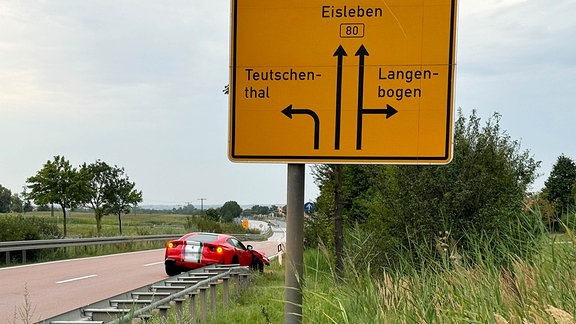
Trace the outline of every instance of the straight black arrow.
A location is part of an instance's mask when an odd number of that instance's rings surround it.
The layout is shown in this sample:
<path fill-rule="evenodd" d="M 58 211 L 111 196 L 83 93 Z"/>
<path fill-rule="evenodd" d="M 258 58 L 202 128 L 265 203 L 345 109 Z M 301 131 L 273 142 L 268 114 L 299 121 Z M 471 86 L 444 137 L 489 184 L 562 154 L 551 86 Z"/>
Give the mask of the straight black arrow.
<path fill-rule="evenodd" d="M 335 150 L 339 150 L 340 148 L 341 109 L 342 93 L 342 74 L 343 56 L 347 56 L 347 54 L 343 47 L 340 45 L 335 52 L 333 56 L 338 56 L 337 65 L 336 93 L 336 103 L 335 126 Z"/>
<path fill-rule="evenodd" d="M 318 115 L 312 110 L 308 109 L 296 109 L 292 108 L 292 105 L 289 105 L 289 106 L 282 110 L 282 113 L 292 120 L 292 114 L 303 114 L 310 115 L 314 120 L 314 148 L 315 150 L 319 149 L 320 122 Z"/>
<path fill-rule="evenodd" d="M 359 56 L 359 61 L 358 84 L 358 96 L 357 119 L 357 142 L 356 149 L 359 150 L 361 149 L 362 139 L 362 131 L 363 101 L 364 79 L 364 57 L 370 55 L 364 46 L 362 44 L 355 54 L 355 56 Z"/>

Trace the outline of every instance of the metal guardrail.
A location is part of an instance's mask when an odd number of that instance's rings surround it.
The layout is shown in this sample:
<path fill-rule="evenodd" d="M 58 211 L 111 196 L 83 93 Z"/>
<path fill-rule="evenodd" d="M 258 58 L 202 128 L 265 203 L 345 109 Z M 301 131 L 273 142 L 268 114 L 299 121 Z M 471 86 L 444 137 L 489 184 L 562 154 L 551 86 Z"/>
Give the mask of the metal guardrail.
<path fill-rule="evenodd" d="M 169 235 L 126 236 L 107 237 L 85 238 L 72 238 L 45 240 L 15 241 L 10 241 L 0 242 L 0 253 L 6 253 L 6 265 L 9 265 L 11 260 L 10 256 L 10 252 L 21 251 L 22 255 L 22 264 L 26 264 L 26 251 L 32 250 L 51 249 L 71 247 L 116 244 L 130 242 L 167 241 L 181 237 L 184 234 L 171 234 Z M 241 240 L 261 240 L 269 237 L 272 230 L 268 227 L 266 231 L 260 234 L 232 234 Z"/>
<path fill-rule="evenodd" d="M 43 324 L 100 323 L 114 324 L 121 323 L 131 323 L 133 319 L 139 319 L 145 322 L 151 318 L 155 310 L 159 310 L 160 323 L 168 323 L 168 310 L 172 308 L 176 313 L 177 323 L 189 322 L 196 323 L 197 319 L 205 323 L 208 314 L 217 312 L 217 296 L 221 297 L 223 308 L 228 307 L 230 299 L 230 283 L 236 286 L 236 289 L 244 289 L 248 282 L 247 278 L 253 273 L 247 267 L 236 265 L 212 265 L 184 273 L 175 277 L 170 277 L 161 281 L 76 309 L 39 322 Z M 187 317 L 184 321 L 185 312 L 184 307 L 184 301 L 188 301 Z M 217 293 L 216 288 L 222 284 L 222 289 Z M 210 299 L 210 308 L 207 304 L 208 295 Z M 200 307 L 196 307 L 198 301 Z"/>
<path fill-rule="evenodd" d="M 82 246 L 106 244 L 115 244 L 130 241 L 136 242 L 143 241 L 168 240 L 179 237 L 179 235 L 151 235 L 147 236 L 134 236 L 130 237 L 126 236 L 110 237 L 82 238 L 69 238 L 63 239 L 41 240 L 19 241 L 10 241 L 0 242 L 0 252 L 5 252 L 25 250 L 31 250 L 67 247 Z"/>
<path fill-rule="evenodd" d="M 113 321 L 108 324 L 116 324 L 120 322 L 128 320 L 132 318 L 137 318 L 152 312 L 152 310 L 160 307 L 164 305 L 168 305 L 173 301 L 184 298 L 194 298 L 194 295 L 199 291 L 201 295 L 201 300 L 202 304 L 201 311 L 201 319 L 204 323 L 206 318 L 205 293 L 204 293 L 207 289 L 211 289 L 212 309 L 212 313 L 216 312 L 216 293 L 215 288 L 220 282 L 224 282 L 226 287 L 223 294 L 223 305 L 227 307 L 229 295 L 227 285 L 228 285 L 227 280 L 232 277 L 244 276 L 245 277 L 250 275 L 249 267 L 242 267 L 238 266 L 229 268 L 227 271 L 221 273 L 215 274 L 209 278 L 199 281 L 194 285 L 184 289 L 158 301 L 154 302 L 147 306 L 136 310 L 131 314 L 125 316 L 117 321 Z M 178 311 L 179 322 L 182 322 L 182 310 L 181 307 Z M 191 303 L 190 312 L 194 313 L 196 309 L 192 309 L 195 303 Z M 194 318 L 197 316 L 190 314 Z M 217 265 L 215 269 L 219 269 Z"/>
<path fill-rule="evenodd" d="M 9 265 L 11 260 L 10 256 L 10 252 L 21 251 L 22 255 L 22 264 L 26 264 L 26 251 L 48 249 L 54 249 L 79 246 L 88 246 L 114 244 L 132 242 L 168 241 L 180 237 L 177 235 L 172 234 L 170 235 L 157 235 L 135 236 L 94 237 L 92 238 L 71 238 L 48 240 L 13 241 L 0 242 L 0 253 L 6 253 L 6 265 Z"/>
<path fill-rule="evenodd" d="M 9 265 L 11 260 L 10 256 L 10 252 L 21 251 L 22 255 L 22 264 L 26 264 L 26 251 L 34 250 L 49 249 L 83 246 L 105 245 L 132 242 L 165 241 L 166 241 L 180 237 L 177 235 L 171 234 L 173 235 L 151 235 L 147 236 L 117 237 L 78 238 L 69 238 L 63 239 L 41 240 L 19 241 L 12 241 L 0 242 L 0 253 L 5 252 L 6 254 L 6 265 Z"/>

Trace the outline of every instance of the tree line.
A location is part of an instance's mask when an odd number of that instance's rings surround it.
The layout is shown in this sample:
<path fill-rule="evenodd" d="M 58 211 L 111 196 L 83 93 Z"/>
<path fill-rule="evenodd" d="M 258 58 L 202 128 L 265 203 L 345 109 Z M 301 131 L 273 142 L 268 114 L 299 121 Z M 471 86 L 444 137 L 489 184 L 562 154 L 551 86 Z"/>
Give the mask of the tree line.
<path fill-rule="evenodd" d="M 0 213 L 12 212 L 17 213 L 29 212 L 33 210 L 33 202 L 37 211 L 49 211 L 54 204 L 59 205 L 63 213 L 64 225 L 64 236 L 67 236 L 67 216 L 69 210 L 86 211 L 94 212 L 96 223 L 97 234 L 101 235 L 102 225 L 102 218 L 107 215 L 117 215 L 121 234 L 122 230 L 121 215 L 130 213 L 149 214 L 173 214 L 202 216 L 208 222 L 230 223 L 241 217 L 251 217 L 263 215 L 280 214 L 277 205 L 267 206 L 255 205 L 245 210 L 235 201 L 228 201 L 218 208 L 210 208 L 206 210 L 200 210 L 191 204 L 168 210 L 138 207 L 138 203 L 142 201 L 142 192 L 135 189 L 135 183 L 130 181 L 123 168 L 116 166 L 111 166 L 100 160 L 90 164 L 84 163 L 77 167 L 73 167 L 68 160 L 61 156 L 56 156 L 51 160 L 47 161 L 39 171 L 33 176 L 28 178 L 26 189 L 20 194 L 12 194 L 10 190 L 0 185 Z"/>
<path fill-rule="evenodd" d="M 222 206 L 217 208 L 209 208 L 205 210 L 202 210 L 189 203 L 184 206 L 174 207 L 170 209 L 165 209 L 145 208 L 137 206 L 131 209 L 133 213 L 144 214 L 164 214 L 187 215 L 204 215 L 206 214 L 217 215 L 218 221 L 220 221 L 220 216 L 224 214 L 225 221 L 229 219 L 228 215 L 231 214 L 235 217 L 232 218 L 243 217 L 268 216 L 278 216 L 282 214 L 279 207 L 275 205 L 268 206 L 256 205 L 251 206 L 250 208 L 242 209 L 236 201 L 229 201 Z M 232 209 L 232 213 L 228 211 Z M 241 214 L 237 214 L 239 210 Z"/>
<path fill-rule="evenodd" d="M 6 213 L 13 212 L 18 213 L 29 212 L 33 210 L 33 207 L 29 200 L 24 200 L 21 198 L 25 195 L 20 195 L 16 193 L 13 194 L 9 189 L 4 187 L 0 184 L 0 213 Z"/>
<path fill-rule="evenodd" d="M 123 168 L 109 165 L 105 162 L 98 160 L 90 164 L 84 163 L 77 167 L 72 166 L 64 156 L 54 156 L 53 160 L 48 160 L 36 174 L 28 178 L 26 182 L 27 186 L 22 195 L 24 202 L 16 194 L 12 194 L 8 189 L 0 186 L 0 213 L 28 211 L 32 210 L 32 202 L 39 206 L 59 205 L 63 214 L 64 237 L 67 237 L 67 210 L 83 206 L 90 208 L 94 211 L 97 229 L 97 233 L 101 234 L 101 219 L 107 215 L 117 215 L 121 235 L 122 231 L 121 215 L 129 213 L 132 208 L 142 201 L 142 192 L 136 189 L 135 183 L 131 181 Z"/>

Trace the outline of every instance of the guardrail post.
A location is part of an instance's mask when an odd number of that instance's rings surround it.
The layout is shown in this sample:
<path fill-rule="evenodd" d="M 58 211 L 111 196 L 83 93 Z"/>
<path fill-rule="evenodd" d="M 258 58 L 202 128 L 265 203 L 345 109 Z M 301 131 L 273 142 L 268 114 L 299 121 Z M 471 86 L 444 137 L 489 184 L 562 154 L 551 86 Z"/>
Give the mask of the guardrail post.
<path fill-rule="evenodd" d="M 229 298 L 229 277 L 224 277 L 223 279 L 222 277 L 223 283 L 223 306 L 225 310 L 228 306 Z"/>
<path fill-rule="evenodd" d="M 196 323 L 197 314 L 196 303 L 196 296 L 197 292 L 196 291 L 189 293 L 190 300 L 189 307 L 190 319 L 190 323 Z"/>
<path fill-rule="evenodd" d="M 6 265 L 8 266 L 10 263 L 10 251 L 6 251 L 5 254 L 6 252 Z"/>
<path fill-rule="evenodd" d="M 22 264 L 26 264 L 26 250 L 22 250 Z"/>
<path fill-rule="evenodd" d="M 206 322 L 207 310 L 207 304 L 206 291 L 207 287 L 200 287 L 199 292 L 200 290 L 200 311 L 201 313 L 200 314 L 201 322 L 204 323 Z"/>
<path fill-rule="evenodd" d="M 183 323 L 182 318 L 183 320 L 183 305 L 184 299 L 175 299 L 175 305 L 176 311 L 177 323 Z"/>
<path fill-rule="evenodd" d="M 249 280 L 249 274 L 242 273 L 241 275 L 240 273 L 240 279 L 241 285 L 243 290 L 246 290 L 248 288 Z"/>
<path fill-rule="evenodd" d="M 161 323 L 168 323 L 168 311 L 170 308 L 170 306 L 159 306 L 158 308 L 160 312 L 161 319 Z"/>
<path fill-rule="evenodd" d="M 216 284 L 218 283 L 211 283 L 210 286 L 211 307 L 211 310 L 214 315 L 216 312 Z"/>

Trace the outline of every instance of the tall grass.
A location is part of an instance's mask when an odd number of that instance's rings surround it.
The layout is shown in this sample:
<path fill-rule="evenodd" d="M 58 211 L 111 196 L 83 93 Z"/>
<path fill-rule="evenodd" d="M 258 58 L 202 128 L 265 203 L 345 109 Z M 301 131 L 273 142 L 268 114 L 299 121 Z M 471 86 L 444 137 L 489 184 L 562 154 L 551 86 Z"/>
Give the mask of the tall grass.
<path fill-rule="evenodd" d="M 567 235 L 525 238 L 534 240 L 533 244 L 523 243 L 531 249 L 521 256 L 505 245 L 495 246 L 489 235 L 477 238 L 476 244 L 465 251 L 458 250 L 457 243 L 452 241 L 447 233 L 436 241 L 437 246 L 442 248 L 439 255 L 416 245 L 402 246 L 386 252 L 394 255 L 395 267 L 383 268 L 382 254 L 375 254 L 371 242 L 374 234 L 358 233 L 347 236 L 345 262 L 346 276 L 336 279 L 332 253 L 323 247 L 304 252 L 305 273 L 303 280 L 303 323 L 566 323 L 576 323 L 576 244 L 573 229 L 566 227 Z M 248 290 L 236 293 L 230 307 L 222 309 L 208 319 L 208 323 L 281 323 L 283 318 L 284 298 L 284 265 L 273 264 L 262 274 L 255 273 L 253 283 Z M 516 244 L 520 238 L 513 232 L 525 230 L 520 227 L 510 230 L 509 244 Z M 160 221 L 156 217 L 139 220 L 147 222 Z M 503 256 L 508 262 L 501 262 Z"/>
<path fill-rule="evenodd" d="M 334 280 L 333 269 L 327 265 L 331 264 L 329 254 L 321 249 L 307 253 L 307 283 L 305 291 L 304 318 L 311 323 L 574 323 L 576 311 L 576 250 L 574 244 L 564 244 L 548 239 L 540 245 L 540 251 L 529 260 L 511 257 L 512 263 L 507 267 L 498 266 L 489 255 L 478 255 L 473 257 L 480 263 L 467 265 L 453 261 L 449 267 L 436 260 L 430 260 L 426 266 L 410 264 L 408 259 L 398 269 L 376 273 L 368 266 L 359 266 L 349 258 L 346 264 L 347 274 L 344 284 Z M 475 253 L 489 253 L 488 249 L 479 249 Z"/>

